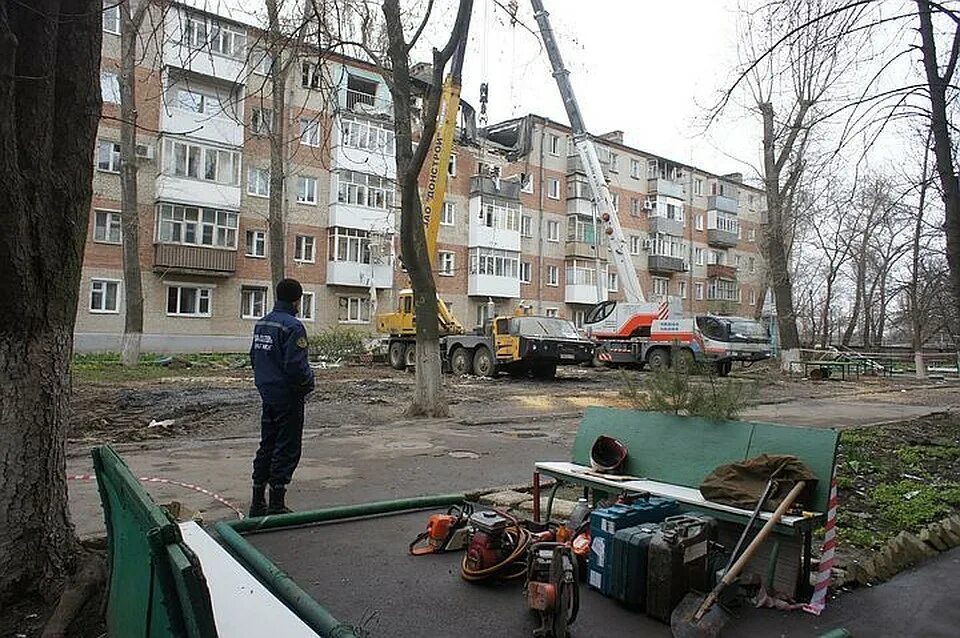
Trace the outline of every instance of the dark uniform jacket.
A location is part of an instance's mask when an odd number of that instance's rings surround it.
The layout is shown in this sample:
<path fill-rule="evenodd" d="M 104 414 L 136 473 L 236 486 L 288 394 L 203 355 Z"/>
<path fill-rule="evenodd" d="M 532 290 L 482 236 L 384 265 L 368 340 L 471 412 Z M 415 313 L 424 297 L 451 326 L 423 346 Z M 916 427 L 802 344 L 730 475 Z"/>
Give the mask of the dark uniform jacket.
<path fill-rule="evenodd" d="M 314 389 L 314 374 L 308 363 L 308 345 L 306 332 L 301 322 L 296 318 L 293 304 L 278 301 L 271 312 L 258 321 L 255 327 L 250 355 L 255 377 L 255 383 L 264 403 L 285 403 L 300 399 Z"/>

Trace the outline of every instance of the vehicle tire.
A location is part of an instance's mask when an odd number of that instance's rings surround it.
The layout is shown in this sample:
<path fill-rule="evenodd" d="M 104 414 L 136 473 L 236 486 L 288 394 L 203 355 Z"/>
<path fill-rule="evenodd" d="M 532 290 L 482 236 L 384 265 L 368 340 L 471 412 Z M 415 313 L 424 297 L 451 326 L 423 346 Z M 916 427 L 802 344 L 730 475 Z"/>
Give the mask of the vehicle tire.
<path fill-rule="evenodd" d="M 410 368 L 416 366 L 416 343 L 409 343 L 406 347 L 404 354 L 404 367 Z"/>
<path fill-rule="evenodd" d="M 716 369 L 718 376 L 725 377 L 729 375 L 732 369 L 733 361 L 724 361 L 716 363 Z"/>
<path fill-rule="evenodd" d="M 668 351 L 663 348 L 656 348 L 648 353 L 647 358 L 647 363 L 653 373 L 668 369 L 670 364 Z"/>
<path fill-rule="evenodd" d="M 679 351 L 674 362 L 674 366 L 677 371 L 682 374 L 693 374 L 697 372 L 697 365 L 694 354 L 691 350 L 684 348 Z"/>
<path fill-rule="evenodd" d="M 473 370 L 475 375 L 481 377 L 494 377 L 496 374 L 496 362 L 490 350 L 485 347 L 479 347 L 474 355 L 473 362 Z"/>
<path fill-rule="evenodd" d="M 388 354 L 389 358 L 389 362 L 392 368 L 396 370 L 403 370 L 405 367 L 404 354 L 405 356 L 405 344 L 400 341 L 394 341 L 390 344 Z"/>
<path fill-rule="evenodd" d="M 473 353 L 465 348 L 458 346 L 451 355 L 450 362 L 451 373 L 458 376 L 463 376 L 471 373 L 473 364 Z"/>
<path fill-rule="evenodd" d="M 556 377 L 557 366 L 554 362 L 547 364 L 541 364 L 534 367 L 533 372 L 534 377 L 538 379 L 552 379 Z"/>
<path fill-rule="evenodd" d="M 518 362 L 510 365 L 506 367 L 507 374 L 512 378 L 518 378 L 516 379 L 525 378 L 532 369 L 527 364 Z"/>

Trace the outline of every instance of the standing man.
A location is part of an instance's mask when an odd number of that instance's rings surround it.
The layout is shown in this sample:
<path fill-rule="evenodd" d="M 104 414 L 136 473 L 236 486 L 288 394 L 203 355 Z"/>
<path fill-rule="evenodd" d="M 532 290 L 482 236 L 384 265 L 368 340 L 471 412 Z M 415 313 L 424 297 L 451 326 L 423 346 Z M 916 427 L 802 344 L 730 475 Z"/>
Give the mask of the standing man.
<path fill-rule="evenodd" d="M 296 317 L 302 295 L 302 286 L 296 279 L 283 279 L 276 286 L 274 309 L 256 323 L 250 354 L 256 385 L 262 399 L 261 434 L 260 443 L 253 462 L 253 496 L 249 513 L 251 517 L 291 512 L 285 505 L 285 492 L 300 459 L 301 452 L 305 396 L 314 389 L 314 376 L 308 362 L 308 342 L 304 326 Z M 266 499 L 266 485 L 269 484 L 269 505 Z"/>

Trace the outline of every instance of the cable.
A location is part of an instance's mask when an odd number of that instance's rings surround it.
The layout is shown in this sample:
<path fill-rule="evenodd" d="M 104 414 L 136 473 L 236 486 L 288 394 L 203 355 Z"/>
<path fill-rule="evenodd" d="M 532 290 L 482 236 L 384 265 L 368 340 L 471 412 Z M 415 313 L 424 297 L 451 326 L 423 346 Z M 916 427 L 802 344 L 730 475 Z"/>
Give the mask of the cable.
<path fill-rule="evenodd" d="M 503 561 L 490 567 L 478 570 L 471 569 L 467 564 L 470 557 L 469 550 L 463 557 L 461 567 L 461 575 L 463 579 L 472 582 L 480 582 L 493 579 L 510 580 L 521 578 L 526 575 L 526 555 L 532 539 L 531 533 L 517 523 L 503 531 L 505 537 L 513 540 L 515 548 Z"/>

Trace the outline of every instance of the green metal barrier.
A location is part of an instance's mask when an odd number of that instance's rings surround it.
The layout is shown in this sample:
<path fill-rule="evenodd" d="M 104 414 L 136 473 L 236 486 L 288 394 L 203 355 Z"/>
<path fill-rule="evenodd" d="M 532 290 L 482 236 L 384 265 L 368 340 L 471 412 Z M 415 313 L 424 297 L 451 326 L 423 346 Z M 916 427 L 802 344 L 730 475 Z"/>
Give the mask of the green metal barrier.
<path fill-rule="evenodd" d="M 115 451 L 108 446 L 100 446 L 91 451 L 107 528 L 110 571 L 107 611 L 108 636 L 163 638 L 172 637 L 205 638 L 218 636 L 207 586 L 196 555 L 183 543 L 177 524 L 151 498 Z"/>

